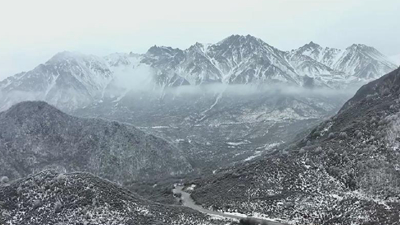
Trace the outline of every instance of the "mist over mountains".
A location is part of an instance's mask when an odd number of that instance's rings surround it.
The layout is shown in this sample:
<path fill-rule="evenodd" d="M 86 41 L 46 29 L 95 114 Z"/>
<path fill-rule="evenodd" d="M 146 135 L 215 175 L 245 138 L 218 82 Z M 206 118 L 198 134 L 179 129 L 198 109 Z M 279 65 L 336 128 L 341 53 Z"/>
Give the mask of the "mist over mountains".
<path fill-rule="evenodd" d="M 230 84 L 246 84 L 259 85 L 280 83 L 298 87 L 340 89 L 353 88 L 374 79 L 398 67 L 372 47 L 355 44 L 343 50 L 331 48 L 324 48 L 312 42 L 292 51 L 285 52 L 271 46 L 260 39 L 250 36 L 233 35 L 215 44 L 203 44 L 197 43 L 185 50 L 168 47 L 153 46 L 144 54 L 133 54 L 117 53 L 104 57 L 68 52 L 60 52 L 43 64 L 30 71 L 17 74 L 0 82 L 1 104 L 3 110 L 20 101 L 27 100 L 44 100 L 64 109 L 75 109 L 106 98 L 120 99 L 129 91 L 144 91 L 163 90 L 167 87 L 174 87 L 188 85 L 201 85 L 213 83 Z"/>

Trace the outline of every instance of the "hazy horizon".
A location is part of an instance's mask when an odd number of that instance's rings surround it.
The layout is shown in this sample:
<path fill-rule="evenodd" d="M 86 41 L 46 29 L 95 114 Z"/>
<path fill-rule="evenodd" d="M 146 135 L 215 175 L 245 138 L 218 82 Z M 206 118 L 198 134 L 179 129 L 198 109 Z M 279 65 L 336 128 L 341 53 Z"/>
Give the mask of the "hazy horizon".
<path fill-rule="evenodd" d="M 367 44 L 374 47 L 389 57 L 400 55 L 400 38 L 400 30 L 395 29 L 398 22 L 398 14 L 397 10 L 400 6 L 400 1 L 388 0 L 384 3 L 371 0 L 332 0 L 320 2 L 308 0 L 296 1 L 292 0 L 272 1 L 251 0 L 245 2 L 224 0 L 216 2 L 208 0 L 196 5 L 184 0 L 162 1 L 120 1 L 107 2 L 103 1 L 67 2 L 58 2 L 42 0 L 34 2 L 26 1 L 15 1 L 4 3 L 0 11 L 0 27 L 2 31 L 0 38 L 0 81 L 19 72 L 31 70 L 37 65 L 46 61 L 59 51 L 72 51 L 103 56 L 115 52 L 124 52 L 145 53 L 152 45 L 167 46 L 184 49 L 197 42 L 204 43 L 215 43 L 233 34 L 245 35 L 249 34 L 259 38 L 271 45 L 285 51 L 297 48 L 312 41 L 326 47 L 345 48 L 355 43 Z"/>

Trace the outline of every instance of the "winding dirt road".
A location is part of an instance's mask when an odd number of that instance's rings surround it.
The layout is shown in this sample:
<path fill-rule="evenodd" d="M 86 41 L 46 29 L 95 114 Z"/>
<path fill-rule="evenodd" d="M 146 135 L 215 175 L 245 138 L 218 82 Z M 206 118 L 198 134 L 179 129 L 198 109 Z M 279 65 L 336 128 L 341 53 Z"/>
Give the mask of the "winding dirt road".
<path fill-rule="evenodd" d="M 192 209 L 211 216 L 222 217 L 228 219 L 230 219 L 235 221 L 244 220 L 249 222 L 245 223 L 246 224 L 273 225 L 285 225 L 284 223 L 268 220 L 255 218 L 244 216 L 232 214 L 223 213 L 206 209 L 199 205 L 197 205 L 191 197 L 189 193 L 183 191 L 183 186 L 177 186 L 173 189 L 173 193 L 176 195 L 180 195 L 180 198 L 182 202 L 183 206 L 185 206 Z"/>

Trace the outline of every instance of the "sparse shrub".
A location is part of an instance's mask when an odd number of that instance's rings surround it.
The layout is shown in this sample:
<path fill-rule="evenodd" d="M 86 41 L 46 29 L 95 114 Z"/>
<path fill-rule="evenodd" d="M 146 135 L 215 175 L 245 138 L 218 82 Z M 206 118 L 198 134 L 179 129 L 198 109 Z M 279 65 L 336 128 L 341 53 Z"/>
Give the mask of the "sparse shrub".
<path fill-rule="evenodd" d="M 331 166 L 333 167 L 330 167 L 328 172 L 329 172 L 331 176 L 335 177 L 339 177 L 340 175 L 340 168 L 335 166 Z"/>
<path fill-rule="evenodd" d="M 375 151 L 377 149 L 375 145 L 370 145 L 368 149 L 370 151 Z"/>
<path fill-rule="evenodd" d="M 384 95 L 385 96 L 390 94 L 390 89 L 387 87 L 382 90 L 382 95 Z"/>
<path fill-rule="evenodd" d="M 41 201 L 37 199 L 38 200 L 34 200 L 33 203 L 33 208 L 36 209 L 40 207 L 41 205 L 42 207 L 42 202 Z"/>
<path fill-rule="evenodd" d="M 20 195 L 22 193 L 23 189 L 20 185 L 17 189 L 17 194 Z"/>
<path fill-rule="evenodd" d="M 54 209 L 56 213 L 60 212 L 62 208 L 62 204 L 60 200 L 57 200 L 54 206 Z"/>
<path fill-rule="evenodd" d="M 321 135 L 320 131 L 316 130 L 313 132 L 313 136 L 316 137 L 322 136 Z"/>
<path fill-rule="evenodd" d="M 362 132 L 358 130 L 356 130 L 355 133 L 355 135 L 357 138 L 361 138 L 362 136 Z"/>
<path fill-rule="evenodd" d="M 2 176 L 0 179 L 0 184 L 7 184 L 9 182 L 9 178 L 6 176 Z"/>
<path fill-rule="evenodd" d="M 65 179 L 67 177 L 63 174 L 61 173 L 56 177 L 57 181 L 61 181 Z"/>
<path fill-rule="evenodd" d="M 318 147 L 313 151 L 317 154 L 318 154 L 322 152 L 322 147 L 318 146 L 320 147 Z"/>
<path fill-rule="evenodd" d="M 346 139 L 348 137 L 346 132 L 341 132 L 339 135 L 340 138 L 342 139 Z"/>

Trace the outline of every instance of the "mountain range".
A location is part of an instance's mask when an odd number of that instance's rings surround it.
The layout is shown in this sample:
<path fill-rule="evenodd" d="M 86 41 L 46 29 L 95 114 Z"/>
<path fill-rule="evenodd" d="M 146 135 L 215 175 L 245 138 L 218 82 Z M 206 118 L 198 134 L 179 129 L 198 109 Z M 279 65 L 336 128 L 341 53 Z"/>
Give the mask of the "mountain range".
<path fill-rule="evenodd" d="M 397 68 L 388 58 L 372 47 L 360 44 L 355 44 L 345 49 L 325 48 L 312 42 L 292 51 L 282 51 L 253 36 L 233 35 L 215 44 L 203 44 L 197 43 L 184 50 L 167 47 L 153 46 L 144 54 L 133 54 L 117 53 L 103 57 L 70 52 L 62 52 L 57 54 L 49 60 L 30 71 L 17 74 L 0 82 L 1 111 L 17 102 L 25 100 L 43 100 L 63 109 L 74 109 L 86 106 L 94 101 L 100 101 L 106 98 L 118 99 L 130 90 L 163 88 L 187 85 L 200 85 L 212 83 L 235 84 L 252 84 L 256 85 L 282 83 L 296 86 L 337 88 L 341 89 L 370 81 Z"/>

